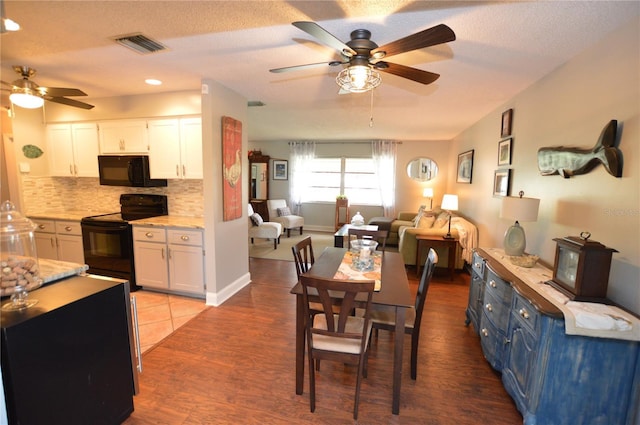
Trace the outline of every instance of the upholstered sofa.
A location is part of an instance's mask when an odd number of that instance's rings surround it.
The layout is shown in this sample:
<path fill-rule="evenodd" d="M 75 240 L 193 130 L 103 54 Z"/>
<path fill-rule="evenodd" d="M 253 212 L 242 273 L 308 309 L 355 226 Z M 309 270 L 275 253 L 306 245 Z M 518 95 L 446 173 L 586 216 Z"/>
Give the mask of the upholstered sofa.
<path fill-rule="evenodd" d="M 398 249 L 401 254 L 406 265 L 416 265 L 417 243 L 416 234 L 442 237 L 448 232 L 448 221 L 449 213 L 444 210 L 426 211 L 416 225 L 416 220 L 417 213 L 411 212 L 399 212 L 398 219 L 391 223 L 391 234 L 396 230 L 398 237 Z M 459 240 L 455 258 L 456 262 L 455 267 L 459 269 L 463 268 L 465 262 L 471 264 L 472 250 L 477 247 L 478 239 L 477 227 L 465 218 L 453 212 L 451 222 L 451 234 Z M 447 261 L 448 257 L 445 248 L 435 248 L 439 256 L 438 267 L 448 267 Z M 425 257 L 428 250 L 424 248 L 423 254 Z M 425 258 L 418 260 L 423 263 Z"/>

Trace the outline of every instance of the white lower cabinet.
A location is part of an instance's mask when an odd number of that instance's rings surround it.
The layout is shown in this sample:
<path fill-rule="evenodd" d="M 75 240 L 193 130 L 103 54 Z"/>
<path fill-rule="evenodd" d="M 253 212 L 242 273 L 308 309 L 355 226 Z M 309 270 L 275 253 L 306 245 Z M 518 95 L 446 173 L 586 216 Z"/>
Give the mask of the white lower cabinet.
<path fill-rule="evenodd" d="M 141 226 L 133 225 L 133 232 L 136 281 L 138 285 L 168 292 L 201 296 L 205 295 L 204 274 L 204 252 L 202 231 L 197 229 L 175 228 L 169 228 L 154 226 Z"/>
<path fill-rule="evenodd" d="M 81 227 L 80 222 L 61 220 L 31 219 L 37 226 L 34 235 L 38 257 L 70 262 L 81 264 L 85 264 Z"/>

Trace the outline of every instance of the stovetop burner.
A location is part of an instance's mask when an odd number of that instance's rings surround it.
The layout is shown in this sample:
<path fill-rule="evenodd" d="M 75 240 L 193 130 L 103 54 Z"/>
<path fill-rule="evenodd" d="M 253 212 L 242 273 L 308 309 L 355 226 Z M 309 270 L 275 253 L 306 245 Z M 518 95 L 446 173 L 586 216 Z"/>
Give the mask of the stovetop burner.
<path fill-rule="evenodd" d="M 140 194 L 121 194 L 120 199 L 121 211 L 119 212 L 98 215 L 94 216 L 84 217 L 81 222 L 103 222 L 118 223 L 164 215 L 168 215 L 167 197 L 164 195 Z"/>

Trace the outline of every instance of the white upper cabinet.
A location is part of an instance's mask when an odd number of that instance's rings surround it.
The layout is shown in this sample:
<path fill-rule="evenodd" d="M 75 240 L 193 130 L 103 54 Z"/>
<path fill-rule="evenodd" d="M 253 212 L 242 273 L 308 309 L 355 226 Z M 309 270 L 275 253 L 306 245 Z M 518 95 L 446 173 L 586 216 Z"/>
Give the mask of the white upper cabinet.
<path fill-rule="evenodd" d="M 47 145 L 50 175 L 68 177 L 99 177 L 97 158 L 99 154 L 98 131 L 96 123 L 76 123 L 72 124 L 47 124 Z"/>
<path fill-rule="evenodd" d="M 99 123 L 100 143 L 100 152 L 103 154 L 147 154 L 149 151 L 149 147 L 147 127 L 147 120 L 119 120 Z"/>
<path fill-rule="evenodd" d="M 150 120 L 148 124 L 149 136 L 149 151 L 150 173 L 151 178 L 184 179 L 202 179 L 202 143 L 201 118 L 196 117 L 192 118 L 182 118 Z"/>

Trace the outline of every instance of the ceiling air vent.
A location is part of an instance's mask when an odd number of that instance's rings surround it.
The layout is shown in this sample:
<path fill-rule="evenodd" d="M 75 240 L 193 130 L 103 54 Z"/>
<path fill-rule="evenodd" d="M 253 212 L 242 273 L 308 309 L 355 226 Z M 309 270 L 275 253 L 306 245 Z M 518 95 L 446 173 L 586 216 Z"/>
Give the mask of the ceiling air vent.
<path fill-rule="evenodd" d="M 127 35 L 115 37 L 114 39 L 116 42 L 141 54 L 146 54 L 155 53 L 166 49 L 166 47 L 160 43 L 151 39 L 140 33 Z"/>

